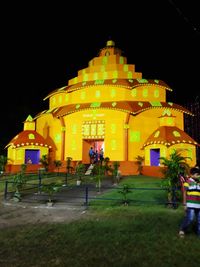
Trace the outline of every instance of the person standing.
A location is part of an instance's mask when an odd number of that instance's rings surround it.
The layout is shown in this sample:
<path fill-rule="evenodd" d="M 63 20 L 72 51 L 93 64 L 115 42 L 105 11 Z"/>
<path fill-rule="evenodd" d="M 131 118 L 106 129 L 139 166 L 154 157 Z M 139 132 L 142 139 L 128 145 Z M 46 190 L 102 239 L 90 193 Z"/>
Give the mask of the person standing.
<path fill-rule="evenodd" d="M 96 152 L 94 154 L 94 163 L 98 163 L 99 159 L 99 154 L 97 149 Z"/>
<path fill-rule="evenodd" d="M 99 158 L 102 166 L 103 159 L 104 161 L 104 153 L 103 148 L 101 148 L 99 154 Z"/>
<path fill-rule="evenodd" d="M 183 204 L 185 211 L 185 215 L 179 229 L 179 235 L 180 237 L 184 237 L 189 227 L 192 223 L 193 222 L 195 217 L 196 217 L 196 232 L 198 237 L 200 238 L 200 169 L 195 167 L 192 167 L 190 171 L 190 178 L 183 184 L 184 188 L 183 195 Z"/>
<path fill-rule="evenodd" d="M 94 156 L 95 152 L 94 153 L 93 147 L 90 147 L 89 154 L 90 160 L 90 164 L 93 164 L 94 160 Z"/>

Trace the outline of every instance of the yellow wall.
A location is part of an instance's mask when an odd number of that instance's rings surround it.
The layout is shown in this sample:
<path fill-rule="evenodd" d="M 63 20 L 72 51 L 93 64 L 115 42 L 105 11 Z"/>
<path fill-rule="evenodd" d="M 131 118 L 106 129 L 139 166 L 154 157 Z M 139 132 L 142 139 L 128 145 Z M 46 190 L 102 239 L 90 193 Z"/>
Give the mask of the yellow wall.
<path fill-rule="evenodd" d="M 131 116 L 129 122 L 129 126 L 128 133 L 129 137 L 128 154 L 128 159 L 130 160 L 134 160 L 138 155 L 142 155 L 143 156 L 145 152 L 141 149 L 146 140 L 156 129 L 160 127 L 159 120 L 156 118 L 160 117 L 164 109 L 165 108 L 153 108 L 155 109 L 148 110 L 141 113 L 136 116 Z M 174 110 L 173 109 L 173 113 L 176 117 L 176 126 L 182 130 L 183 130 L 183 114 Z M 149 158 L 145 157 L 147 161 L 144 162 L 148 164 L 148 159 Z M 165 147 L 159 146 L 160 147 L 164 150 L 164 148 Z"/>
<path fill-rule="evenodd" d="M 50 109 L 71 104 L 84 103 L 97 102 L 120 101 L 143 101 L 166 102 L 166 92 L 164 87 L 160 87 L 155 85 L 147 86 L 139 86 L 133 89 L 109 85 L 95 85 L 97 86 L 85 87 L 71 93 L 56 93 L 50 97 Z"/>
<path fill-rule="evenodd" d="M 172 153 L 173 153 L 175 149 L 177 152 L 181 152 L 181 155 L 184 157 L 188 157 L 186 160 L 187 164 L 190 166 L 195 166 L 196 162 L 196 150 L 194 145 L 186 144 L 178 144 L 168 147 L 167 147 L 163 145 L 156 144 L 152 144 L 145 148 L 145 166 L 150 166 L 150 153 L 151 149 L 160 149 L 160 157 L 162 157 L 169 158 Z M 161 165 L 162 167 L 162 164 Z"/>
<path fill-rule="evenodd" d="M 82 126 L 84 122 L 88 121 L 95 122 L 99 120 L 105 121 L 105 136 L 104 140 L 105 148 L 105 156 L 107 156 L 112 160 L 124 160 L 124 129 L 123 129 L 126 113 L 122 112 L 103 109 L 90 110 L 78 112 L 69 115 L 65 117 L 66 131 L 66 139 L 65 154 L 65 158 L 70 156 L 75 160 L 82 160 L 82 147 L 83 143 L 82 130 Z"/>
<path fill-rule="evenodd" d="M 64 159 L 69 156 L 73 158 L 73 160 L 81 160 L 83 156 L 82 145 L 83 147 L 82 124 L 87 121 L 105 120 L 105 135 L 104 139 L 105 145 L 105 153 L 111 160 L 134 160 L 139 155 L 144 156 L 145 151 L 140 149 L 146 140 L 159 126 L 159 118 L 165 109 L 160 107 L 148 110 L 141 113 L 136 116 L 130 116 L 129 122 L 125 121 L 128 115 L 127 113 L 114 110 L 104 109 L 94 109 L 81 111 L 73 113 L 64 117 L 65 131 L 65 136 Z M 62 139 L 62 131 L 63 127 L 61 124 L 59 119 L 55 118 L 49 113 L 38 118 L 37 123 L 37 131 L 45 137 L 43 138 L 47 138 L 47 131 L 49 136 L 53 141 L 56 147 L 55 154 L 56 159 L 61 159 Z M 183 114 L 173 109 L 173 113 L 176 117 L 176 126 L 181 129 L 183 129 Z M 125 131 L 128 131 L 128 158 L 126 159 L 126 138 Z M 128 123 L 127 129 L 125 129 L 125 124 Z M 147 160 L 147 166 L 148 164 L 148 158 Z"/>
<path fill-rule="evenodd" d="M 11 146 L 8 149 L 8 158 L 10 163 L 11 161 L 11 164 L 17 165 L 21 164 L 25 164 L 25 150 L 29 149 L 40 150 L 40 158 L 44 155 L 48 155 L 49 151 L 50 150 L 46 147 L 36 146 L 32 145 L 32 146 L 21 147 L 13 149 Z"/>
<path fill-rule="evenodd" d="M 62 141 L 62 135 L 63 127 L 59 119 L 55 118 L 50 114 L 45 114 L 37 119 L 36 129 L 38 133 L 39 133 L 49 142 L 51 142 L 51 140 L 56 147 L 55 152 L 55 159 L 61 159 L 61 148 L 62 144 L 61 139 Z"/>

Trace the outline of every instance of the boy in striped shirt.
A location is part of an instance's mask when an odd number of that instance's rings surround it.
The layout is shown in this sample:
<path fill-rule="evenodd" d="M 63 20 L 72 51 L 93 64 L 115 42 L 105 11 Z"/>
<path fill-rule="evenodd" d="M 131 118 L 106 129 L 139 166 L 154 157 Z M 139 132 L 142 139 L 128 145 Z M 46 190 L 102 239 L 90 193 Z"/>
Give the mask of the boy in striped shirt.
<path fill-rule="evenodd" d="M 184 237 L 185 233 L 194 220 L 194 218 L 196 218 L 197 232 L 198 237 L 200 238 L 200 169 L 196 167 L 192 167 L 190 171 L 190 176 L 184 184 L 183 199 L 183 203 L 185 211 L 185 216 L 180 226 L 179 233 L 179 237 Z"/>

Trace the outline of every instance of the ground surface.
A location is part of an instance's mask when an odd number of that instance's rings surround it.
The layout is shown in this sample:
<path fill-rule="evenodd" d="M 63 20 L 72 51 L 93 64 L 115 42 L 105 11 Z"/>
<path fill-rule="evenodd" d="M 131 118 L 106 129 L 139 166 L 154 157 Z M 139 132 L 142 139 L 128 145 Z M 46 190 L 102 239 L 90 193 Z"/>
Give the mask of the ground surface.
<path fill-rule="evenodd" d="M 85 189 L 84 185 L 83 187 L 67 187 L 57 194 L 56 199 L 58 200 L 52 207 L 48 207 L 45 203 L 44 199 L 49 199 L 43 194 L 28 194 L 23 196 L 23 202 L 15 202 L 10 198 L 8 196 L 8 200 L 4 201 L 3 194 L 0 195 L 0 229 L 13 226 L 26 224 L 45 223 L 66 223 L 83 218 L 88 218 L 90 213 L 86 206 L 83 204 L 85 201 Z M 109 190 L 112 185 L 111 180 L 105 181 L 102 187 L 101 192 L 102 193 L 107 190 Z M 90 187 L 89 192 L 90 197 L 94 197 L 97 195 L 99 196 L 95 187 L 94 188 Z M 41 200 L 43 202 L 41 205 Z"/>
<path fill-rule="evenodd" d="M 50 223 L 64 223 L 73 221 L 82 218 L 86 217 L 88 213 L 87 209 L 83 206 L 70 206 L 66 204 L 56 204 L 52 207 L 48 207 L 44 204 L 40 204 L 14 203 L 10 201 L 4 202 L 1 198 L 0 207 L 0 229 L 6 228 L 18 225 L 28 224 L 43 223 L 45 222 Z"/>

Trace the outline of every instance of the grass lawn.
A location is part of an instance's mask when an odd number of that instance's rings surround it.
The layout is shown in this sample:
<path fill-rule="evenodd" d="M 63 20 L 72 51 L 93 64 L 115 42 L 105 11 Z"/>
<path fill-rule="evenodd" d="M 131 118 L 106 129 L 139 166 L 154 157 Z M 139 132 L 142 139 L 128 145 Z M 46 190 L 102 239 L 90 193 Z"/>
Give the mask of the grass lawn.
<path fill-rule="evenodd" d="M 184 214 L 182 205 L 176 209 L 168 208 L 164 205 L 147 205 L 143 203 L 133 204 L 128 206 L 120 205 L 108 205 L 102 201 L 101 205 L 96 205 L 92 201 L 88 208 L 90 214 L 87 218 L 67 224 L 43 224 L 27 225 L 15 227 L 1 231 L 0 238 L 0 267 L 38 267 L 42 266 L 49 267 L 57 266 L 62 267 L 87 267 L 130 267 L 145 267 L 149 266 L 170 267 L 174 266 L 189 267 L 200 267 L 200 241 L 191 230 L 183 240 L 178 237 L 178 228 Z M 121 182 L 137 187 L 141 187 L 154 186 L 158 186 L 159 180 L 154 178 L 140 177 L 130 177 Z M 157 194 L 157 190 L 148 190 L 152 198 L 155 193 Z M 106 192 L 112 196 L 116 192 Z M 147 192 L 144 190 L 143 195 Z"/>

